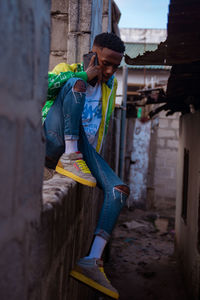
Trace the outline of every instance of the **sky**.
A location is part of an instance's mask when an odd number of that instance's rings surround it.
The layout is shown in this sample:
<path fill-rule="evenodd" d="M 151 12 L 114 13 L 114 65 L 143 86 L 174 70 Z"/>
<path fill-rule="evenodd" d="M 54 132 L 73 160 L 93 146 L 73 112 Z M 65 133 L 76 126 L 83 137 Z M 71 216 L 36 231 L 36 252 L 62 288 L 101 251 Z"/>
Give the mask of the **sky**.
<path fill-rule="evenodd" d="M 115 0 L 115 2 L 119 8 L 121 12 L 121 18 L 119 24 L 119 28 L 154 28 L 167 29 L 168 7 L 170 0 Z"/>

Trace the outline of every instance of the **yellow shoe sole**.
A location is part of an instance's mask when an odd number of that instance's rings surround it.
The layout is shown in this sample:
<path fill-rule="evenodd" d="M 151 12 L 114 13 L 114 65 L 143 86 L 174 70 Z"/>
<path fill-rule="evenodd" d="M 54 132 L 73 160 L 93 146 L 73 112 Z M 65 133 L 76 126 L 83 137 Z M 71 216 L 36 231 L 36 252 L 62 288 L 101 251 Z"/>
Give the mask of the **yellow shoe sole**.
<path fill-rule="evenodd" d="M 61 164 L 60 162 L 56 167 L 56 172 L 67 177 L 71 178 L 76 181 L 82 184 L 90 187 L 94 187 L 96 186 L 96 182 L 92 182 L 88 180 L 82 178 L 74 174 L 73 173 L 66 170 L 60 166 Z"/>
<path fill-rule="evenodd" d="M 119 294 L 108 289 L 99 284 L 91 279 L 80 273 L 74 270 L 73 269 L 70 273 L 70 277 L 71 276 L 76 279 L 97 290 L 109 296 L 110 297 L 115 299 L 119 299 Z"/>

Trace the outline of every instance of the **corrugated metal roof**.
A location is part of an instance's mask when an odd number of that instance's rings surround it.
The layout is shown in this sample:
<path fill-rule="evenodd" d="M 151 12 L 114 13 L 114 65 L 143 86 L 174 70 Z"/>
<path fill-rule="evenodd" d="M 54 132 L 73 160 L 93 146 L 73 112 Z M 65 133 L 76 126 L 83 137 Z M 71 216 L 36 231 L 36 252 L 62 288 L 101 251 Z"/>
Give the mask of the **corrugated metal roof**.
<path fill-rule="evenodd" d="M 146 51 L 153 51 L 157 49 L 158 45 L 159 44 L 148 44 L 136 43 L 138 44 L 134 43 L 125 43 L 125 47 L 126 47 L 125 53 L 129 55 L 131 57 L 135 57 L 139 55 L 139 54 L 141 55 Z"/>
<path fill-rule="evenodd" d="M 134 58 L 145 53 L 145 51 L 154 51 L 157 49 L 158 45 L 159 44 L 153 44 L 135 43 L 125 43 L 126 51 L 125 49 L 125 54 L 126 54 L 132 58 Z M 147 69 L 159 69 L 170 70 L 171 67 L 169 66 L 157 65 L 150 65 L 144 66 L 138 65 L 140 66 L 134 65 L 129 65 L 125 64 L 124 59 L 123 59 L 120 66 L 121 67 L 125 65 L 127 65 L 128 68 L 135 69 L 143 69 L 144 67 Z"/>

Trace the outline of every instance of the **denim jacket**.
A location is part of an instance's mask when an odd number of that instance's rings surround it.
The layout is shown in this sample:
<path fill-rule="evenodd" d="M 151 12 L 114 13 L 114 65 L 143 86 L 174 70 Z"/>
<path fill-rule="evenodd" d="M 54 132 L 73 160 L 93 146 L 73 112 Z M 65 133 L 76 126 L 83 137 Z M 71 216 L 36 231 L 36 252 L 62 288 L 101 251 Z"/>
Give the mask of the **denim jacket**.
<path fill-rule="evenodd" d="M 42 121 L 44 122 L 46 118 L 47 114 L 59 92 L 61 87 L 65 84 L 67 80 L 73 77 L 77 77 L 82 79 L 87 82 L 87 74 L 83 68 L 83 64 L 74 64 L 70 65 L 65 63 L 60 63 L 50 72 L 48 74 L 48 88 L 47 99 L 45 104 L 42 110 Z M 96 149 L 98 153 L 101 151 L 103 140 L 107 132 L 110 118 L 115 106 L 115 101 L 117 86 L 117 80 L 113 75 L 106 83 L 102 83 L 102 118 L 99 129 L 99 133 L 97 145 Z"/>

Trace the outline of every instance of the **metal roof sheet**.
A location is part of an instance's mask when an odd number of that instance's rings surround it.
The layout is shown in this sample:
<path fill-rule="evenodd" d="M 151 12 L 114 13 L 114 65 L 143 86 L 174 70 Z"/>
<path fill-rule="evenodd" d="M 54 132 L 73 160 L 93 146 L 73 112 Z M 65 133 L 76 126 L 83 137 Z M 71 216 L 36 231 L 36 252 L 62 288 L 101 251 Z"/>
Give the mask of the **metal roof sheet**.
<path fill-rule="evenodd" d="M 126 51 L 125 49 L 125 54 L 126 54 L 132 58 L 134 58 L 145 53 L 147 51 L 154 51 L 157 49 L 158 45 L 159 44 L 155 44 L 135 43 L 125 43 Z M 144 69 L 144 67 L 147 69 L 155 69 L 170 70 L 171 67 L 170 66 L 158 65 L 148 65 L 144 66 L 140 65 L 129 65 L 124 62 L 124 59 L 123 59 L 120 66 L 121 67 L 125 65 L 127 65 L 128 68 L 135 69 Z"/>

